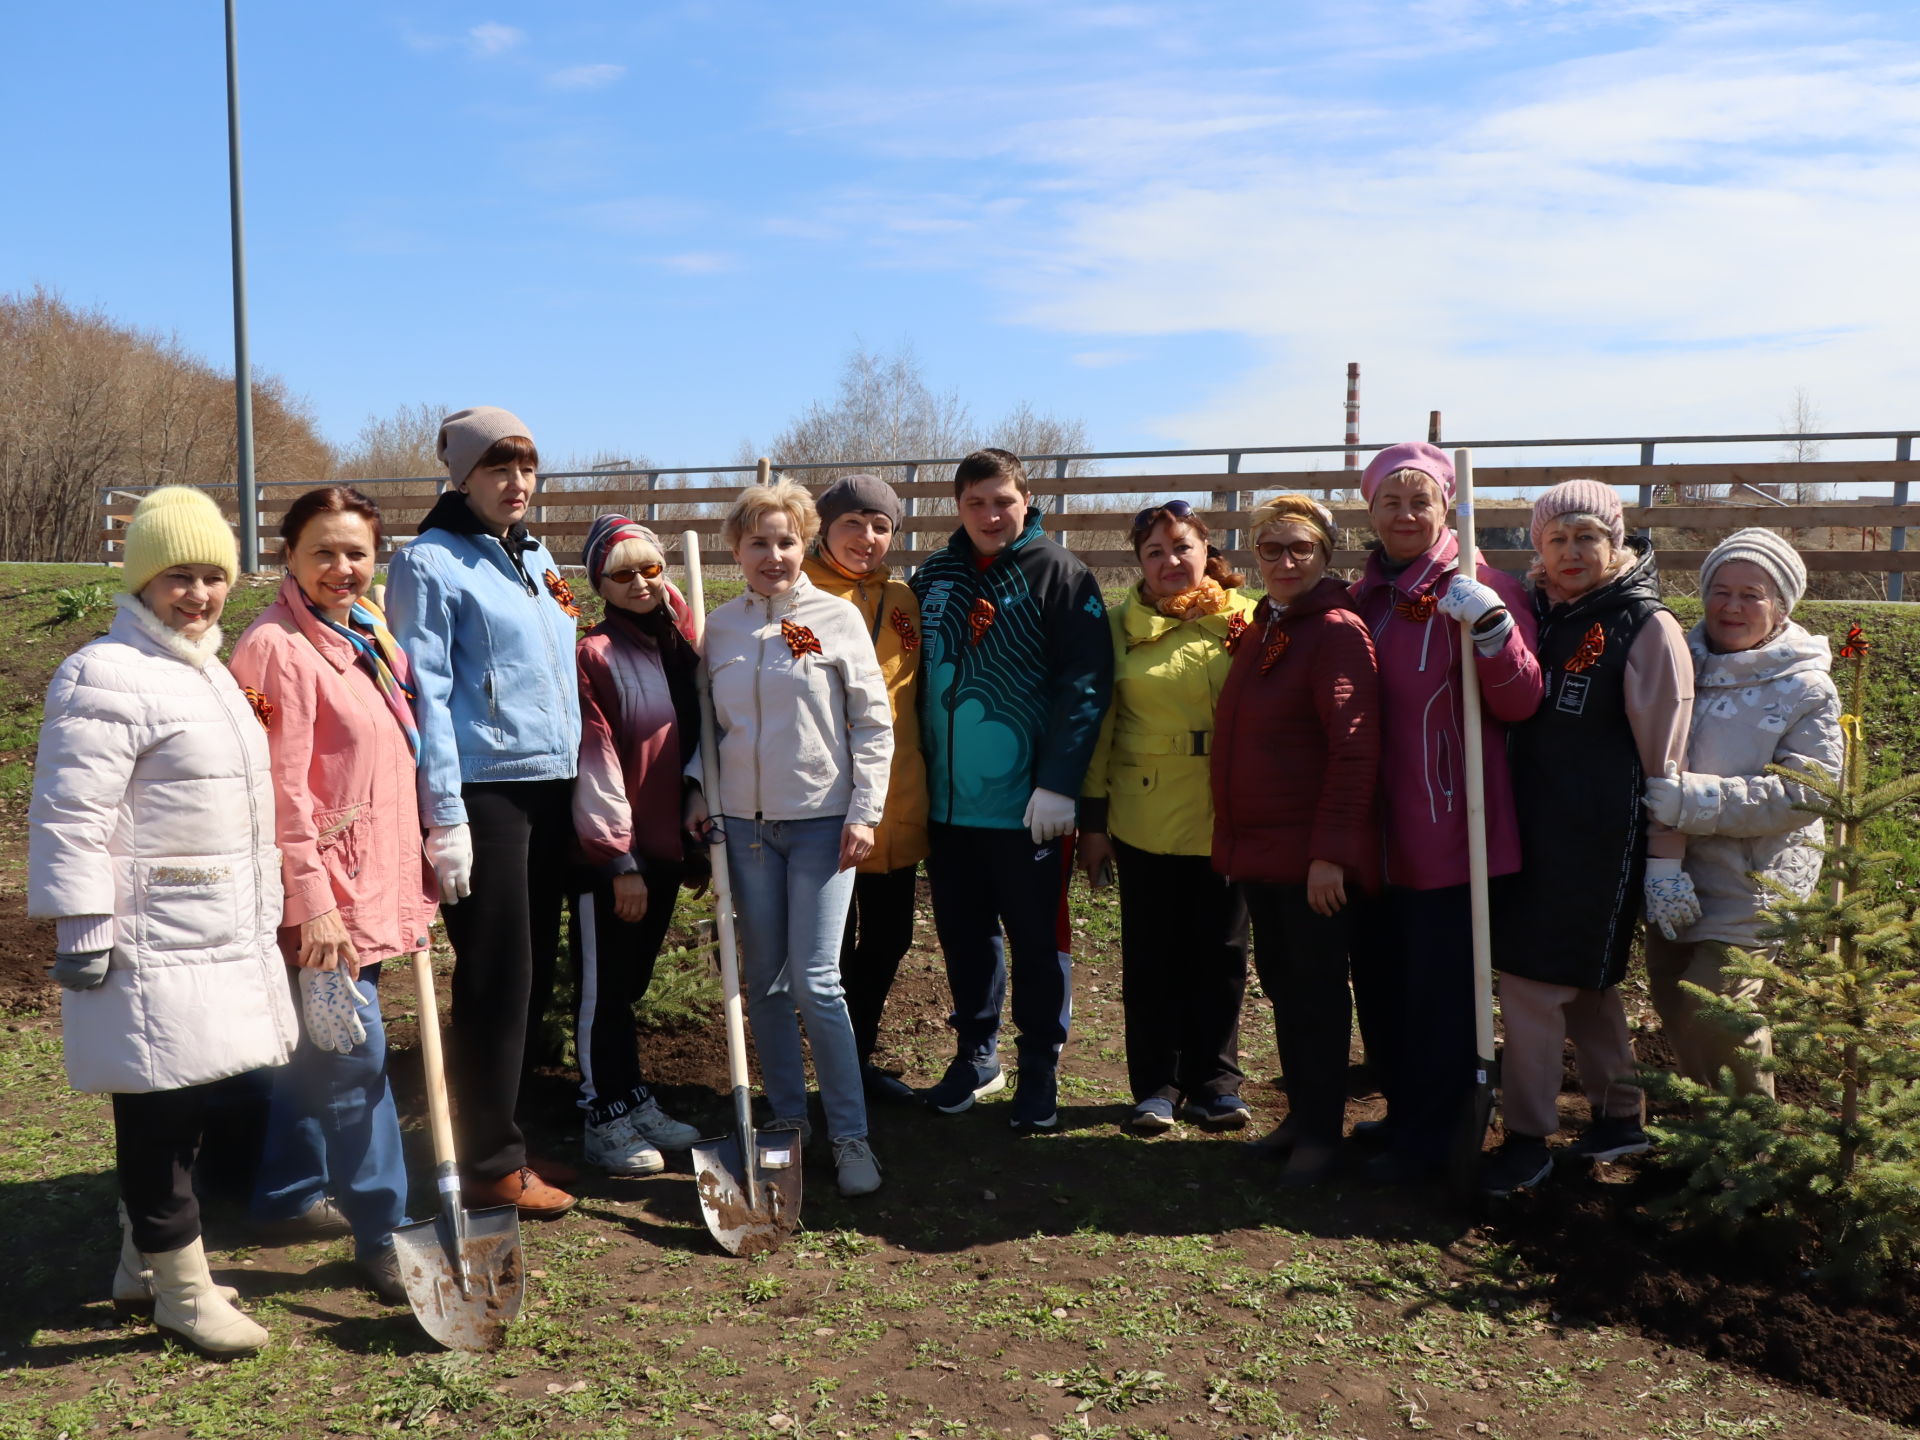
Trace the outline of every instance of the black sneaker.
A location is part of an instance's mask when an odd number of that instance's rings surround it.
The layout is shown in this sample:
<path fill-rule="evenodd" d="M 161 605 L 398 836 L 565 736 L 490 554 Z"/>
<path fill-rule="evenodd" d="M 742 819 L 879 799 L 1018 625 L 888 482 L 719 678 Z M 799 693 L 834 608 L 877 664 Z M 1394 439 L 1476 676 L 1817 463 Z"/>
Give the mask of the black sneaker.
<path fill-rule="evenodd" d="M 1602 1116 L 1591 1123 L 1568 1150 L 1571 1155 L 1598 1163 L 1648 1151 L 1653 1143 L 1637 1119 L 1629 1117 L 1614 1117 Z"/>
<path fill-rule="evenodd" d="M 1003 1090 L 1006 1085 L 1005 1073 L 994 1056 L 978 1062 L 968 1056 L 957 1056 L 949 1065 L 941 1081 L 926 1091 L 923 1097 L 928 1106 L 942 1113 L 959 1114 L 971 1107 L 977 1099 Z"/>
<path fill-rule="evenodd" d="M 330 1197 L 323 1195 L 293 1217 L 257 1222 L 255 1228 L 258 1238 L 266 1244 L 291 1245 L 339 1237 L 351 1233 L 351 1226 Z"/>
<path fill-rule="evenodd" d="M 1505 1197 L 1515 1192 L 1536 1187 L 1548 1178 L 1553 1168 L 1552 1154 L 1543 1139 L 1509 1134 L 1500 1147 L 1487 1157 L 1483 1165 L 1481 1187 L 1483 1194 L 1494 1197 Z"/>
<path fill-rule="evenodd" d="M 867 1099 L 888 1103 L 908 1103 L 918 1098 L 915 1091 L 895 1074 L 880 1070 L 869 1064 L 862 1067 L 862 1081 L 863 1091 Z"/>
<path fill-rule="evenodd" d="M 1010 1126 L 1017 1131 L 1047 1130 L 1057 1126 L 1057 1071 L 1054 1066 L 1022 1065 L 1019 1071 L 1019 1078 L 1011 1108 Z"/>
<path fill-rule="evenodd" d="M 388 1305 L 405 1306 L 409 1304 L 408 1294 L 401 1277 L 400 1266 L 396 1247 L 390 1242 L 376 1251 L 357 1253 L 356 1263 L 366 1287 L 379 1299 Z"/>

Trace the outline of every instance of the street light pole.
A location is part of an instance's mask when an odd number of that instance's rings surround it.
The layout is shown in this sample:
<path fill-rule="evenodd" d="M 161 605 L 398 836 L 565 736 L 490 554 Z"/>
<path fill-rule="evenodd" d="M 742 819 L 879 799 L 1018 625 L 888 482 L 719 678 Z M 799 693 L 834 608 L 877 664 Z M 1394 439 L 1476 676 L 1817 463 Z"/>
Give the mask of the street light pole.
<path fill-rule="evenodd" d="M 242 571 L 250 574 L 259 570 L 258 509 L 254 463 L 252 403 L 246 295 L 235 9 L 235 0 L 225 0 L 225 25 L 234 329 L 235 333 L 236 447 L 240 553 Z"/>

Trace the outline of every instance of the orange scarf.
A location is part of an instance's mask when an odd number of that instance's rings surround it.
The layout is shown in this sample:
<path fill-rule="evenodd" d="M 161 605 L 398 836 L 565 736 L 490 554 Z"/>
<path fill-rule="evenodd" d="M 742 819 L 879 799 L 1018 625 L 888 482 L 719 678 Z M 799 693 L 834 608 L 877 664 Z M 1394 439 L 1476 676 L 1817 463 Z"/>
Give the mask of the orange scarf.
<path fill-rule="evenodd" d="M 1183 622 L 1218 613 L 1227 607 L 1228 601 L 1226 592 L 1220 584 L 1210 577 L 1203 577 L 1199 584 L 1179 594 L 1161 599 L 1156 608 L 1160 614 Z"/>

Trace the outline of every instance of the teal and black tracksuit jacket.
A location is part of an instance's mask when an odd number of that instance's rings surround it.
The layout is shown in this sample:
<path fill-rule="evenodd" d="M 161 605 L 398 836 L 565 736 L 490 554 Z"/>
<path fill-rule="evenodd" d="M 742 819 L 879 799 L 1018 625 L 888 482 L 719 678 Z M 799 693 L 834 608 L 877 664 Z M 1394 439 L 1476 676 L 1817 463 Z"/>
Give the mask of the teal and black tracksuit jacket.
<path fill-rule="evenodd" d="M 911 584 L 920 603 L 924 651 L 921 662 L 921 726 L 932 823 L 1020 830 L 1030 794 L 1035 787 L 1077 797 L 1113 692 L 1113 644 L 1099 588 L 1088 567 L 1042 533 L 1040 515 L 1031 511 L 1022 534 L 985 569 L 964 528 L 914 573 Z"/>

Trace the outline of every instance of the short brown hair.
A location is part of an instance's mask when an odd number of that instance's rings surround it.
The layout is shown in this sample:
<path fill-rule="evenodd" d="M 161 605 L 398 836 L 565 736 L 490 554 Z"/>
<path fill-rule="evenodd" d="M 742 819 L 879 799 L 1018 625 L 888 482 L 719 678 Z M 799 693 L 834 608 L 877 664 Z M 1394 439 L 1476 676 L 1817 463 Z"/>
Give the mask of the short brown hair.
<path fill-rule="evenodd" d="M 971 485 L 987 480 L 1004 478 L 1012 480 L 1023 499 L 1031 499 L 1027 473 L 1019 457 L 1004 449 L 989 447 L 977 450 L 968 455 L 957 465 L 954 475 L 954 494 L 957 500 Z"/>
<path fill-rule="evenodd" d="M 530 463 L 537 467 L 539 463 L 537 448 L 530 438 L 522 436 L 508 436 L 494 442 L 476 460 L 472 468 L 476 470 L 489 467 L 509 464 Z"/>
<path fill-rule="evenodd" d="M 361 516 L 371 527 L 376 550 L 383 542 L 383 526 L 379 505 L 363 492 L 351 486 L 331 485 L 308 491 L 296 499 L 284 514 L 280 527 L 283 563 L 297 545 L 300 534 L 313 519 L 324 513 L 349 513 Z"/>
<path fill-rule="evenodd" d="M 1210 528 L 1199 514 L 1188 508 L 1184 514 L 1175 514 L 1165 504 L 1149 508 L 1138 516 L 1130 534 L 1132 548 L 1137 558 L 1154 528 L 1163 523 L 1186 526 L 1200 542 L 1206 546 L 1207 557 L 1203 574 L 1228 590 L 1245 584 L 1245 576 L 1232 568 L 1224 556 L 1210 541 Z"/>

